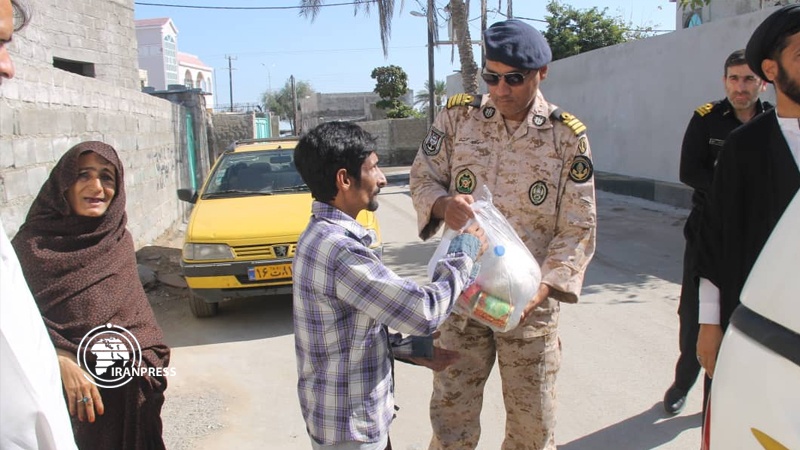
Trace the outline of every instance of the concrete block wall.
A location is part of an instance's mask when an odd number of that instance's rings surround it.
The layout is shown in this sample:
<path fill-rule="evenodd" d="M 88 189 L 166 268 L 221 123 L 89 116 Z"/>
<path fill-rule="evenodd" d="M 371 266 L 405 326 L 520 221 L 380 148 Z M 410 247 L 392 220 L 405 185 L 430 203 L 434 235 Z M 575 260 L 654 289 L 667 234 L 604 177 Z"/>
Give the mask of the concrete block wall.
<path fill-rule="evenodd" d="M 382 165 L 387 166 L 408 165 L 412 163 L 417 151 L 427 132 L 427 119 L 410 118 L 406 119 L 392 119 L 362 122 L 357 123 L 377 139 L 377 152 Z"/>
<path fill-rule="evenodd" d="M 248 113 L 214 113 L 211 119 L 213 126 L 213 139 L 209 140 L 213 142 L 213 153 L 217 156 L 224 152 L 233 141 L 243 139 L 251 139 L 255 138 L 255 113 L 250 112 Z"/>
<path fill-rule="evenodd" d="M 97 79 L 119 87 L 139 89 L 136 37 L 133 23 L 134 17 L 133 0 L 25 0 L 34 15 L 30 26 L 14 37 L 15 44 L 11 50 L 16 56 L 52 66 L 54 58 L 85 62 L 94 64 Z"/>
<path fill-rule="evenodd" d="M 175 192 L 178 187 L 177 170 L 178 151 L 182 148 L 181 123 L 185 113 L 182 108 L 167 101 L 129 89 L 62 71 L 17 57 L 17 77 L 0 85 L 0 214 L 7 233 L 12 237 L 23 221 L 32 202 L 58 159 L 72 146 L 85 140 L 101 140 L 115 147 L 124 165 L 127 200 L 128 226 L 138 248 L 153 241 L 176 223 L 186 207 L 178 202 Z"/>

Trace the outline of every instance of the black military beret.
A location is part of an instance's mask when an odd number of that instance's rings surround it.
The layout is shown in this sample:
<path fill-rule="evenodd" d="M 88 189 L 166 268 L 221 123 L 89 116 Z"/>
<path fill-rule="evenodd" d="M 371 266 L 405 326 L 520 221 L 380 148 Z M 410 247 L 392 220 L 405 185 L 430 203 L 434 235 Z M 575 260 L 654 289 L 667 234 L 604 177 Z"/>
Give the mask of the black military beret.
<path fill-rule="evenodd" d="M 794 34 L 794 32 L 800 32 L 800 4 L 793 4 L 781 8 L 773 13 L 760 24 L 753 33 L 747 44 L 745 52 L 745 58 L 751 70 L 761 78 L 766 81 L 770 81 L 766 77 L 761 68 L 761 64 L 764 59 L 769 59 L 776 48 L 778 44 L 778 40 L 786 34 Z"/>
<path fill-rule="evenodd" d="M 502 63 L 515 68 L 524 69 L 538 69 L 548 64 L 552 58 L 551 50 L 547 42 L 540 32 L 526 23 L 516 19 L 511 19 L 491 25 L 484 33 L 486 59 Z"/>

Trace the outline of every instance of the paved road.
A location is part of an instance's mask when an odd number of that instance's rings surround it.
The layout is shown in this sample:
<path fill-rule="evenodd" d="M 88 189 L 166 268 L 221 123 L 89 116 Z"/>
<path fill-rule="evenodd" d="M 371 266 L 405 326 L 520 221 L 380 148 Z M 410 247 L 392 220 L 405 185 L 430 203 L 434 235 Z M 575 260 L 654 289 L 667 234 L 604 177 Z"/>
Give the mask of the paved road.
<path fill-rule="evenodd" d="M 560 450 L 600 450 L 685 449 L 698 448 L 700 420 L 700 391 L 692 391 L 684 414 L 667 419 L 659 402 L 670 381 L 677 350 L 677 307 L 682 249 L 681 227 L 688 211 L 627 197 L 598 192 L 599 213 L 598 250 L 588 272 L 581 304 L 563 306 L 560 329 L 563 347 L 563 366 L 558 385 L 560 406 L 557 439 Z M 290 297 L 233 301 L 222 305 L 220 317 L 202 320 L 192 318 L 187 305 L 169 301 L 155 309 L 174 353 L 172 364 L 179 374 L 170 383 L 164 414 L 165 434 L 169 449 L 305 449 L 309 447 L 295 393 L 295 372 Z M 406 185 L 395 185 L 384 190 L 378 214 L 383 228 L 386 261 L 397 273 L 424 281 L 425 265 L 436 244 L 420 242 L 416 236 L 416 223 Z M 397 371 L 397 404 L 401 407 L 391 432 L 395 449 L 425 450 L 430 434 L 427 411 L 431 374 L 425 369 L 399 364 Z M 487 385 L 479 450 L 499 449 L 505 420 L 496 368 Z"/>

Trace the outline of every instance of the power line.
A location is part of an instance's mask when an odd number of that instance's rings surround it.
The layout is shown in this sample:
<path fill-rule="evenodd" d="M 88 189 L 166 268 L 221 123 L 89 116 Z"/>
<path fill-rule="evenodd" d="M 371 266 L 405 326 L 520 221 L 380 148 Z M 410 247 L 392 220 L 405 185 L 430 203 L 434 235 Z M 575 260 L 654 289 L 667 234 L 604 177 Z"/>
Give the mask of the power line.
<path fill-rule="evenodd" d="M 172 7 L 177 8 L 203 9 L 218 10 L 279 10 L 302 9 L 302 6 L 255 6 L 251 7 L 247 6 L 211 6 L 189 5 L 155 3 L 141 2 L 135 1 L 134 5 L 147 6 Z M 356 0 L 356 1 L 344 3 L 319 4 L 318 7 L 327 7 L 353 5 L 368 3 L 373 3 L 377 0 Z"/>

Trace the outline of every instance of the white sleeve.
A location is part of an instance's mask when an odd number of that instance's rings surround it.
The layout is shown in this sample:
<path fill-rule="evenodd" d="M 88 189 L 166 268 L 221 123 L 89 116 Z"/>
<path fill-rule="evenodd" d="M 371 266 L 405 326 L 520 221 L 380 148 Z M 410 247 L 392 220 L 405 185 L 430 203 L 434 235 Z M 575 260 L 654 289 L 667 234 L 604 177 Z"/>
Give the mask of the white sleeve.
<path fill-rule="evenodd" d="M 709 324 L 720 325 L 720 290 L 709 280 L 701 277 L 699 284 L 699 324 Z"/>

